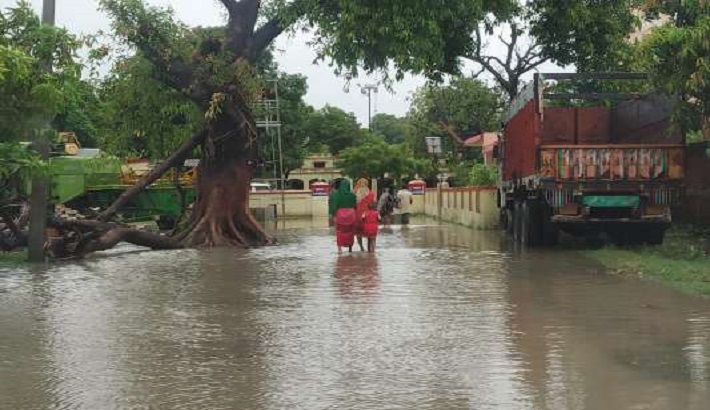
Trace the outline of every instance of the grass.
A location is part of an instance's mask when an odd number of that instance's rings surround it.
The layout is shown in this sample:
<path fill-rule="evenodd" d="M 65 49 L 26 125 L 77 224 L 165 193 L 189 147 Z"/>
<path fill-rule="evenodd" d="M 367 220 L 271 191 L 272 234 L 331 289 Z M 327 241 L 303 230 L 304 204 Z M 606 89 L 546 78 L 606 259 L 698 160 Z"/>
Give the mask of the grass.
<path fill-rule="evenodd" d="M 622 275 L 632 275 L 659 281 L 685 292 L 710 296 L 710 230 L 694 228 L 686 226 L 673 227 L 668 233 L 662 246 L 618 247 L 610 246 L 595 250 L 583 251 L 586 255 L 600 262 L 614 273 Z"/>
<path fill-rule="evenodd" d="M 20 251 L 6 252 L 0 252 L 0 267 L 16 266 L 17 265 L 23 264 L 27 262 L 27 253 L 25 249 Z"/>

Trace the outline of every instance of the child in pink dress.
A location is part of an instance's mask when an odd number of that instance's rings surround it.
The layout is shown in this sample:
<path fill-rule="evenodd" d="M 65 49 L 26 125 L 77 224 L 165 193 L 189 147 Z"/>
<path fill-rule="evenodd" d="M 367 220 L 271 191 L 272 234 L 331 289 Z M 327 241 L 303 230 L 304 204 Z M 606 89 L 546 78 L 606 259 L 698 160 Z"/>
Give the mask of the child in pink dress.
<path fill-rule="evenodd" d="M 376 244 L 376 240 L 378 232 L 379 223 L 381 219 L 380 214 L 377 209 L 377 203 L 371 203 L 368 210 L 362 215 L 362 232 L 363 236 L 367 238 L 368 242 L 367 244 L 368 252 L 374 252 Z"/>

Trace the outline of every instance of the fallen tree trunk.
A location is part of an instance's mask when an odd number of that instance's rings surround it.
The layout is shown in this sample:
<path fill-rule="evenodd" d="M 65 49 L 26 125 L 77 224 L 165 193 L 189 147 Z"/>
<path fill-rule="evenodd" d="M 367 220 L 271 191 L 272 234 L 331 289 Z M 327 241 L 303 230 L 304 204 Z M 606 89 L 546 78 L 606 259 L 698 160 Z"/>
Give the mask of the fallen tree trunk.
<path fill-rule="evenodd" d="M 99 214 L 98 221 L 107 221 L 111 220 L 119 209 L 131 201 L 143 190 L 158 179 L 170 169 L 178 166 L 187 159 L 194 149 L 204 141 L 205 137 L 205 132 L 194 135 L 169 157 L 143 177 L 133 186 L 122 193 L 116 201 L 108 208 Z"/>
<path fill-rule="evenodd" d="M 155 250 L 183 249 L 182 244 L 172 238 L 155 233 L 135 229 L 121 224 L 91 220 L 75 220 L 53 219 L 48 225 L 55 230 L 55 235 L 48 238 L 46 248 L 51 257 L 58 259 L 71 259 L 82 258 L 88 253 L 110 249 L 121 242 L 125 242 Z"/>

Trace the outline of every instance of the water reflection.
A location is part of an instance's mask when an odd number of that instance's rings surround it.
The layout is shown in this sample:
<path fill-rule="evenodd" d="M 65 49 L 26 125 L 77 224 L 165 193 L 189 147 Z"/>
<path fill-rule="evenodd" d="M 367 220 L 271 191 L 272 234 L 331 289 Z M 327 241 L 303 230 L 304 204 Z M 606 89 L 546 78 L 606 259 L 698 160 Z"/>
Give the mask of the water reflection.
<path fill-rule="evenodd" d="M 376 254 L 362 253 L 353 255 L 340 255 L 336 260 L 334 276 L 337 281 L 340 295 L 344 297 L 355 296 L 373 296 L 377 294 L 377 290 L 379 283 L 379 266 Z"/>
<path fill-rule="evenodd" d="M 571 252 L 543 251 L 510 252 L 497 232 L 478 232 L 456 226 L 441 226 L 426 220 L 415 220 L 413 226 L 382 232 L 376 254 L 358 253 L 338 255 L 326 221 L 289 221 L 278 227 L 281 246 L 260 249 L 123 253 L 131 248 L 118 249 L 112 257 L 97 257 L 78 264 L 55 265 L 38 274 L 0 269 L 0 409 L 116 408 L 223 409 L 343 408 L 352 409 L 400 408 L 405 409 L 706 409 L 710 394 L 708 387 L 710 336 L 710 301 L 681 295 L 658 285 L 599 274 L 599 267 Z"/>

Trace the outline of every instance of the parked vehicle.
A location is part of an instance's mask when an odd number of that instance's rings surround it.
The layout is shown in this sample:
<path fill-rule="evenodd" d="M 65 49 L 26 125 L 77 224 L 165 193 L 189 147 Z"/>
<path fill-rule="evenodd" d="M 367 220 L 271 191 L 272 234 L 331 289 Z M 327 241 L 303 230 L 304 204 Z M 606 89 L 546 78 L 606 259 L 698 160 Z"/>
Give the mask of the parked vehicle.
<path fill-rule="evenodd" d="M 251 192 L 268 192 L 272 190 L 272 186 L 270 184 L 263 182 L 258 182 L 254 181 L 250 183 L 250 188 Z"/>
<path fill-rule="evenodd" d="M 552 93 L 547 81 L 585 81 L 587 86 L 608 80 L 624 80 L 628 83 L 641 84 L 648 76 L 640 73 L 597 73 L 593 74 L 536 74 L 532 82 L 512 102 L 504 119 L 504 127 L 498 148 L 499 166 L 499 203 L 503 226 L 520 242 L 531 245 L 550 245 L 556 243 L 559 230 L 575 235 L 595 235 L 605 231 L 615 242 L 660 244 L 671 221 L 671 208 L 679 204 L 683 187 L 684 163 L 684 137 L 670 122 L 675 103 L 671 97 L 657 93 L 608 93 L 598 92 Z"/>

